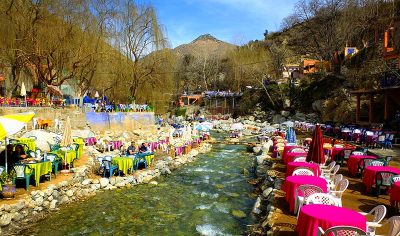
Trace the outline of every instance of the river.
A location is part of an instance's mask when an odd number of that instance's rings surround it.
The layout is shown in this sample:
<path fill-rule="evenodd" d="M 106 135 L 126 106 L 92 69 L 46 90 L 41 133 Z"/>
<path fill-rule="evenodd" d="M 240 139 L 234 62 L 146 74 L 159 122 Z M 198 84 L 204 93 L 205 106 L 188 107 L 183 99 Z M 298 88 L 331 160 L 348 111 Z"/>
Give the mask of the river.
<path fill-rule="evenodd" d="M 183 166 L 168 176 L 164 176 L 157 179 L 158 185 L 145 185 L 135 186 L 129 189 L 120 189 L 101 192 L 86 201 L 73 203 L 64 207 L 56 213 L 37 223 L 25 231 L 22 235 L 200 235 L 241 235 L 247 230 L 246 225 L 252 224 L 255 220 L 250 213 L 255 200 L 251 193 L 254 188 L 246 182 L 254 176 L 243 174 L 243 168 L 250 168 L 254 159 L 251 154 L 246 152 L 246 147 L 241 145 L 228 145 L 216 144 L 209 153 L 199 155 L 195 162 Z"/>

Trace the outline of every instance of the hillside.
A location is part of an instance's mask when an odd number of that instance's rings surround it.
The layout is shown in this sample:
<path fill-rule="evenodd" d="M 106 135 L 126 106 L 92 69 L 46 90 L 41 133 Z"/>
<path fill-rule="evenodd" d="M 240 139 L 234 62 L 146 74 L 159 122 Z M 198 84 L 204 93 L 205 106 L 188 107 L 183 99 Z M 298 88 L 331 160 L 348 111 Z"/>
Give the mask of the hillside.
<path fill-rule="evenodd" d="M 196 57 L 206 54 L 207 55 L 212 55 L 217 56 L 225 55 L 229 50 L 233 50 L 236 46 L 232 44 L 222 41 L 209 34 L 205 34 L 200 36 L 194 40 L 190 43 L 181 45 L 177 47 L 173 50 L 178 57 L 182 57 L 187 54 L 192 55 Z"/>

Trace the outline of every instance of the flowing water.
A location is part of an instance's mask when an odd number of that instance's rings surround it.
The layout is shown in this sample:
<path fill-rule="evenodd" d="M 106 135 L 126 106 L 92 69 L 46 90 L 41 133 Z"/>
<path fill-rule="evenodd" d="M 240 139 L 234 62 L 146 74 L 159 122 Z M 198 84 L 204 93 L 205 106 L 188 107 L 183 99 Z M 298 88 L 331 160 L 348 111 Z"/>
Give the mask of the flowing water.
<path fill-rule="evenodd" d="M 170 175 L 157 179 L 159 185 L 144 185 L 136 186 L 130 189 L 120 189 L 99 193 L 88 201 L 73 203 L 25 231 L 23 235 L 240 235 L 246 231 L 246 225 L 255 222 L 250 213 L 255 200 L 251 195 L 252 187 L 246 181 L 253 176 L 243 176 L 243 168 L 249 168 L 253 160 L 252 156 L 246 153 L 246 147 L 239 145 L 215 145 L 210 153 L 200 154 L 196 161 L 180 168 Z"/>

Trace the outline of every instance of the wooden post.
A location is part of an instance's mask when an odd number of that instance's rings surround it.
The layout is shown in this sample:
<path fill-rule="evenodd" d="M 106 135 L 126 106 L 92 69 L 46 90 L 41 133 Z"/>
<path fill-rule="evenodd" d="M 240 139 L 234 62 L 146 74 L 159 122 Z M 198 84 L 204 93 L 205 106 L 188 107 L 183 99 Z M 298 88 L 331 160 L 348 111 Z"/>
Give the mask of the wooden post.
<path fill-rule="evenodd" d="M 373 108 L 374 98 L 374 94 L 370 94 L 370 98 L 369 109 L 369 123 L 371 124 L 373 121 Z"/>
<path fill-rule="evenodd" d="M 356 99 L 357 97 L 356 110 L 356 123 L 357 125 L 360 121 L 360 99 L 361 95 L 359 94 L 357 94 Z"/>
<path fill-rule="evenodd" d="M 384 98 L 384 121 L 387 122 L 388 120 L 388 96 L 387 91 L 385 91 Z"/>

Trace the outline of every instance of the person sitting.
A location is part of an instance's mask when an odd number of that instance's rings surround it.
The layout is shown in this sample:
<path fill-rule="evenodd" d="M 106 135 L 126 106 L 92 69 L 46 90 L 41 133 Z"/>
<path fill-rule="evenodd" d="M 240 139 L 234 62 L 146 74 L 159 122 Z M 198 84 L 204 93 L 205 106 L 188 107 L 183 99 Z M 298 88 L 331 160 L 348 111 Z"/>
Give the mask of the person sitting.
<path fill-rule="evenodd" d="M 139 149 L 140 154 L 141 153 L 145 153 L 149 152 L 148 144 L 146 143 L 142 143 L 141 147 Z"/>
<path fill-rule="evenodd" d="M 15 163 L 20 161 L 28 157 L 27 156 L 25 153 L 23 146 L 18 144 L 18 145 L 15 146 L 15 149 L 12 155 L 12 160 L 16 162 Z"/>
<path fill-rule="evenodd" d="M 131 144 L 127 149 L 126 155 L 133 155 L 137 153 L 138 151 L 137 147 L 134 141 L 132 141 Z"/>

